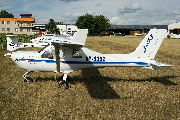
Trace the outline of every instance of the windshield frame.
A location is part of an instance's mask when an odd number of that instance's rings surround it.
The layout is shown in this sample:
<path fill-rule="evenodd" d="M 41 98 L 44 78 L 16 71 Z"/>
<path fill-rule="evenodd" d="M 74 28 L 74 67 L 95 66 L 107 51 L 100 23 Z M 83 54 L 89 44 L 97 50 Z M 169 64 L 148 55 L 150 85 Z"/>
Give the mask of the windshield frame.
<path fill-rule="evenodd" d="M 42 49 L 37 52 L 40 53 L 51 44 L 47 44 L 49 45 L 45 45 Z"/>

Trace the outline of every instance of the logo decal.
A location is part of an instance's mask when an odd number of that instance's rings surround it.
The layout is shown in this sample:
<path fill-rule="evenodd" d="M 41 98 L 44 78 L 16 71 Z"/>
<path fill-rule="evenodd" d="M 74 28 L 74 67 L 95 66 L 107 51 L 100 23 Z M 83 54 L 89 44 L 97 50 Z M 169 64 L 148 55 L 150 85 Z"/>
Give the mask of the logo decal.
<path fill-rule="evenodd" d="M 143 45 L 144 49 L 144 53 L 146 53 L 146 49 L 150 43 L 151 41 L 152 39 L 153 41 L 153 37 L 151 33 L 150 37 L 152 38 L 148 38 L 147 43 L 144 47 Z"/>

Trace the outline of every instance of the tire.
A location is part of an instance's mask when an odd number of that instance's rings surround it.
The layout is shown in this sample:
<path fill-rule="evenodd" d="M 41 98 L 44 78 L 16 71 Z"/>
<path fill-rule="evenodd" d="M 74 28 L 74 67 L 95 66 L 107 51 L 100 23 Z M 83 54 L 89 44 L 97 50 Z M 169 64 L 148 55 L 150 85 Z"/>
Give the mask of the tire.
<path fill-rule="evenodd" d="M 68 89 L 68 82 L 63 80 L 61 80 L 58 84 L 59 88 Z"/>

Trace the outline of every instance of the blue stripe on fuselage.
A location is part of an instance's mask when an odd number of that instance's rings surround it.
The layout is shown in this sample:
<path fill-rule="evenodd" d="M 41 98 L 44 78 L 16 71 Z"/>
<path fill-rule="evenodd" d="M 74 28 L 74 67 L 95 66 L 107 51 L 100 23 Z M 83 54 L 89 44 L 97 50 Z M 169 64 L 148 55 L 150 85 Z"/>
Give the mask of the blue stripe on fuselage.
<path fill-rule="evenodd" d="M 148 63 L 142 62 L 100 62 L 86 61 L 88 62 L 84 61 L 60 61 L 61 63 L 68 64 L 103 64 L 101 65 L 106 64 L 115 64 L 113 65 L 118 64 L 124 65 L 127 64 L 131 64 L 144 65 L 148 65 Z M 41 62 L 52 63 L 56 63 L 56 61 L 54 60 L 42 60 L 28 59 L 19 59 L 18 61 L 24 60 L 22 61 L 26 60 L 30 62 Z"/>

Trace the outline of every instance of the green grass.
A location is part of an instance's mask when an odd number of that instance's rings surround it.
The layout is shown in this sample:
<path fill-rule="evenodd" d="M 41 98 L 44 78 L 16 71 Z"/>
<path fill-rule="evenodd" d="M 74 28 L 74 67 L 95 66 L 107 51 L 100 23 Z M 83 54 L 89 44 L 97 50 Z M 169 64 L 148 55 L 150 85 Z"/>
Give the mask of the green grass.
<path fill-rule="evenodd" d="M 172 67 L 159 69 L 154 71 L 140 68 L 117 67 L 83 70 L 77 71 L 69 74 L 70 78 L 69 89 L 65 90 L 58 88 L 57 82 L 55 80 L 55 75 L 58 80 L 63 73 L 58 74 L 50 72 L 35 72 L 28 75 L 36 81 L 32 83 L 25 83 L 22 76 L 26 71 L 17 67 L 13 61 L 2 56 L 9 51 L 1 51 L 0 54 L 0 119 L 79 119 L 146 119 L 180 119 L 180 57 L 180 40 L 174 39 L 164 39 L 164 40 L 154 60 L 172 65 Z M 127 36 L 123 37 L 115 36 L 110 37 L 87 37 L 86 47 L 99 52 L 108 54 L 112 53 L 117 54 L 124 54 L 133 52 L 142 40 L 144 37 Z M 32 49 L 23 49 L 27 51 Z"/>

